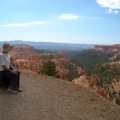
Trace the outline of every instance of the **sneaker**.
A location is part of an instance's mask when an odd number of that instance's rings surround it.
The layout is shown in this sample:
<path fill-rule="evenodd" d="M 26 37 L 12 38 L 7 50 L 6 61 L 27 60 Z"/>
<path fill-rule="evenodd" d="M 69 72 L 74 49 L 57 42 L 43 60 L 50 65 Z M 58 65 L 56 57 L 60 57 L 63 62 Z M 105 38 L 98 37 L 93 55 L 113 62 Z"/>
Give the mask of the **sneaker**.
<path fill-rule="evenodd" d="M 15 91 L 11 89 L 8 89 L 7 92 L 7 94 L 17 94 L 18 92 L 19 91 Z"/>
<path fill-rule="evenodd" d="M 21 90 L 20 88 L 16 91 L 21 92 L 22 92 L 22 88 Z"/>

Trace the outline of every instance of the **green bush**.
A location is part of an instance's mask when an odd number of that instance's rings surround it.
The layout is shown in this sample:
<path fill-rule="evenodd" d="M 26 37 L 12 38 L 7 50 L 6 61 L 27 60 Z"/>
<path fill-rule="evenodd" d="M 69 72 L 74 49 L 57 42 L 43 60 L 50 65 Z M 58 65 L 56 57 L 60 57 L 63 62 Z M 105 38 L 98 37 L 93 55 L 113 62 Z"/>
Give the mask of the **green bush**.
<path fill-rule="evenodd" d="M 49 76 L 53 76 L 57 73 L 59 72 L 56 70 L 56 64 L 50 60 L 47 60 L 43 65 L 42 70 L 41 68 L 41 73 L 44 74 L 48 75 Z"/>

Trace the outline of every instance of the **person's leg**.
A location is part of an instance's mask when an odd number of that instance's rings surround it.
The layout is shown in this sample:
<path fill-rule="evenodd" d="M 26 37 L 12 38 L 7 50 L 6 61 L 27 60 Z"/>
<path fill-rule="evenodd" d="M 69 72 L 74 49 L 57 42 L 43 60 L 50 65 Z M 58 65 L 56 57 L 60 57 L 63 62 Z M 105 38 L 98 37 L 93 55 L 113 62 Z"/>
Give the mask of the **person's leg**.
<path fill-rule="evenodd" d="M 17 71 L 15 71 L 18 76 L 18 83 L 16 85 L 17 87 L 15 88 L 19 88 L 20 76 L 20 72 L 16 70 Z M 12 68 L 11 70 L 13 70 Z"/>
<path fill-rule="evenodd" d="M 9 73 L 12 74 L 11 83 L 10 81 L 9 89 L 16 90 L 19 88 L 19 77 L 17 73 Z"/>
<path fill-rule="evenodd" d="M 0 73 L 0 86 L 2 86 L 2 77 Z"/>
<path fill-rule="evenodd" d="M 17 71 L 16 72 L 18 76 L 18 83 L 16 84 L 16 88 L 19 89 L 20 83 L 20 73 L 21 72 Z"/>
<path fill-rule="evenodd" d="M 20 74 L 21 73 L 17 72 L 16 73 L 5 70 L 2 72 L 2 76 L 7 78 L 7 80 L 6 80 L 9 84 L 9 88 L 7 89 L 11 90 L 16 91 L 19 89 L 19 82 Z M 10 79 L 10 84 L 9 82 Z M 3 82 L 4 82 L 4 81 L 3 80 Z"/>

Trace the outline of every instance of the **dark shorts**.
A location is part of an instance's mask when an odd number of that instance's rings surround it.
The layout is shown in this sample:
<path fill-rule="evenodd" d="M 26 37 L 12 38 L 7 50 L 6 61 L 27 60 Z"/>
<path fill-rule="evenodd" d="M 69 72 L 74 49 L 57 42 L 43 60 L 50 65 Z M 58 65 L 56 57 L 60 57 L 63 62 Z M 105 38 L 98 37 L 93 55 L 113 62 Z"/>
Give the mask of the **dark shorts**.
<path fill-rule="evenodd" d="M 9 86 L 13 89 L 19 88 L 19 84 L 20 72 L 18 71 L 15 72 L 17 73 L 13 73 L 7 70 L 3 70 L 5 71 L 0 71 L 1 80 L 1 84 L 4 86 Z"/>

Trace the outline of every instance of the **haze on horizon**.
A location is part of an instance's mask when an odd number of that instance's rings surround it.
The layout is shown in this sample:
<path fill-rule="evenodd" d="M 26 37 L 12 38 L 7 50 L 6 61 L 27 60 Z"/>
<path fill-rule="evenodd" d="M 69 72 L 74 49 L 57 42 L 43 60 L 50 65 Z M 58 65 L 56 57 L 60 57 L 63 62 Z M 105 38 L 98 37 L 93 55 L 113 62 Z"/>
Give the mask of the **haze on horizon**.
<path fill-rule="evenodd" d="M 120 21 L 119 23 L 120 17 L 120 0 L 56 0 L 3 0 L 5 1 L 1 1 L 0 8 L 1 19 L 0 20 L 0 41 L 18 40 L 33 41 L 47 42 L 70 43 L 77 43 L 82 44 L 80 43 L 89 44 L 120 44 Z"/>

